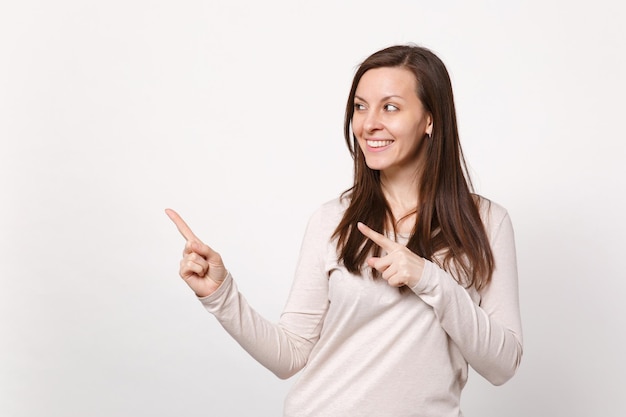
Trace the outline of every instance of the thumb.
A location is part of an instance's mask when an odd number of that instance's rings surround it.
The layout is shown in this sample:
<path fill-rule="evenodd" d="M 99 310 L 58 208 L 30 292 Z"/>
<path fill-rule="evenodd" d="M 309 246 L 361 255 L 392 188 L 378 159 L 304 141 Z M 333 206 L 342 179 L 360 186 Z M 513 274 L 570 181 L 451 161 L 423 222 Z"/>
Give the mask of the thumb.
<path fill-rule="evenodd" d="M 207 276 L 216 283 L 219 283 L 224 280 L 227 275 L 227 271 L 220 254 L 205 244 L 200 242 L 190 242 L 191 250 L 205 259 L 208 264 Z"/>

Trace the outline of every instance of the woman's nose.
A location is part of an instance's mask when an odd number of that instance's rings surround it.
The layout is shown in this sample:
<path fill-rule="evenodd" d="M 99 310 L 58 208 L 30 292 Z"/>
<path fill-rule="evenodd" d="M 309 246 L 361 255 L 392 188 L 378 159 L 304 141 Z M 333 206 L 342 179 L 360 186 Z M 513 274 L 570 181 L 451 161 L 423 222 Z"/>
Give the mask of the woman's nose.
<path fill-rule="evenodd" d="M 364 121 L 364 128 L 369 132 L 381 129 L 381 122 L 378 114 L 377 113 L 372 111 L 373 112 L 368 112 L 368 113 Z"/>

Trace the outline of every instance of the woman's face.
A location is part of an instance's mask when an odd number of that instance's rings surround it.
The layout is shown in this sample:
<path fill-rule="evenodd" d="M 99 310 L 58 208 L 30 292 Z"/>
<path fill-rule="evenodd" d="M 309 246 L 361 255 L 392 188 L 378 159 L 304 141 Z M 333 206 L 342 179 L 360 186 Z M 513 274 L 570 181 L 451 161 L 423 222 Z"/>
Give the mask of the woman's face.
<path fill-rule="evenodd" d="M 421 143 L 425 136 L 432 133 L 432 116 L 424 108 L 417 95 L 416 80 L 412 72 L 402 67 L 383 67 L 366 71 L 360 80 L 355 93 L 355 104 L 352 122 L 352 130 L 365 157 L 366 163 L 369 168 L 393 174 L 405 171 L 415 173 L 419 163 Z"/>

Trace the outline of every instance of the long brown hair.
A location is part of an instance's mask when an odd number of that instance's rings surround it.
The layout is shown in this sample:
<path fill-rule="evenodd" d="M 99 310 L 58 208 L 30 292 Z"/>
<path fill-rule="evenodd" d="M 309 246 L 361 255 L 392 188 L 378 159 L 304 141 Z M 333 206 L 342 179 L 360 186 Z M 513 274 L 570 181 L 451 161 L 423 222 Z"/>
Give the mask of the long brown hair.
<path fill-rule="evenodd" d="M 416 223 L 407 244 L 409 249 L 423 258 L 435 262 L 453 274 L 458 282 L 468 287 L 482 288 L 490 281 L 494 266 L 492 251 L 478 209 L 479 197 L 471 193 L 473 189 L 460 144 L 451 81 L 444 64 L 433 52 L 423 47 L 412 45 L 397 45 L 380 50 L 363 61 L 356 71 L 346 106 L 344 125 L 344 136 L 354 162 L 354 184 L 341 195 L 349 198 L 349 204 L 341 221 L 334 232 L 340 260 L 351 273 L 360 272 L 369 256 L 380 256 L 380 248 L 358 231 L 356 224 L 359 220 L 380 233 L 395 232 L 395 222 L 391 222 L 393 230 L 389 230 L 387 219 L 394 219 L 382 190 L 379 171 L 370 169 L 366 164 L 364 156 L 351 129 L 356 89 L 363 74 L 371 69 L 385 67 L 400 67 L 410 70 L 417 80 L 417 95 L 427 112 L 431 114 L 433 122 L 432 136 L 425 143 L 425 165 L 418 183 L 418 206 L 416 212 Z M 442 253 L 442 261 L 433 257 L 438 253 Z"/>

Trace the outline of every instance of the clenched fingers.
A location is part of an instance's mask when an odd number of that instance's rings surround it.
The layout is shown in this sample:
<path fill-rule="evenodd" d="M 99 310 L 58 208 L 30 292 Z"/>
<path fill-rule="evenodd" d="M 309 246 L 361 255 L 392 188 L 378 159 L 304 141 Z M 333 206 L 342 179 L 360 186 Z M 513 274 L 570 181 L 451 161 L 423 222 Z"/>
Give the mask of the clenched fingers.
<path fill-rule="evenodd" d="M 176 226 L 179 232 L 184 238 L 186 242 L 183 252 L 183 258 L 180 262 L 179 274 L 195 292 L 197 296 L 202 297 L 212 294 L 221 284 L 227 275 L 227 271 L 223 263 L 221 256 L 197 237 L 179 215 L 173 209 L 165 209 L 166 213 Z"/>
<path fill-rule="evenodd" d="M 181 260 L 180 265 L 180 276 L 185 279 L 193 275 L 198 275 L 196 276 L 202 277 L 206 275 L 209 267 L 209 264 L 205 258 L 201 256 L 194 252 L 188 254 Z"/>
<path fill-rule="evenodd" d="M 380 257 L 372 257 L 368 259 L 368 265 L 378 271 L 381 275 L 391 286 L 398 287 L 405 285 L 412 287 L 420 280 L 424 265 L 424 259 L 419 256 L 404 246 L 371 229 L 362 223 L 358 223 L 356 227 L 367 237 L 382 248 L 387 254 Z"/>

